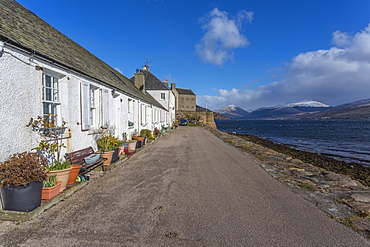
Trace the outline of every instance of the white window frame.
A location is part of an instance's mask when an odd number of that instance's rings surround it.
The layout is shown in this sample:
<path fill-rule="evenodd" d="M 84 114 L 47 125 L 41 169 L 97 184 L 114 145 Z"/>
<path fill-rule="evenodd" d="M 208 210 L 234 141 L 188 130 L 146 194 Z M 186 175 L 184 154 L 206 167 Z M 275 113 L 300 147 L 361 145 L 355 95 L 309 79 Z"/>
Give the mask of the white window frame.
<path fill-rule="evenodd" d="M 98 101 L 98 88 L 92 85 L 90 85 L 89 90 L 89 123 L 90 127 L 97 127 L 97 123 Z"/>
<path fill-rule="evenodd" d="M 43 72 L 42 79 L 42 90 L 43 88 L 42 96 L 42 100 L 43 108 L 42 106 L 43 116 L 48 117 L 50 113 L 57 116 L 55 120 L 57 125 L 60 124 L 61 120 L 60 111 L 60 82 L 59 84 L 60 77 L 52 74 Z M 48 82 L 47 78 L 50 78 L 50 85 Z"/>
<path fill-rule="evenodd" d="M 166 93 L 160 93 L 160 100 L 165 100 L 166 99 L 165 94 Z"/>
<path fill-rule="evenodd" d="M 109 90 L 107 89 L 103 89 L 102 92 L 101 108 L 102 112 L 102 123 L 101 123 L 103 127 L 108 127 L 110 123 L 109 120 L 109 100 Z"/>
<path fill-rule="evenodd" d="M 81 128 L 83 131 L 91 129 L 90 128 L 90 102 L 90 83 L 86 82 L 81 82 Z"/>

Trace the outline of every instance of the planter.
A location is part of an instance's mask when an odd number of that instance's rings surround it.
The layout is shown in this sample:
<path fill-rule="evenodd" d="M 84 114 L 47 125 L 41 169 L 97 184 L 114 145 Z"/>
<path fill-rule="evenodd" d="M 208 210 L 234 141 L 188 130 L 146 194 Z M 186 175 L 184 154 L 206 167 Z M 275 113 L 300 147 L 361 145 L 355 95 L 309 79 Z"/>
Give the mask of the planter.
<path fill-rule="evenodd" d="M 124 151 L 124 146 L 122 145 L 123 146 L 119 146 L 118 149 L 118 156 L 120 156 Z"/>
<path fill-rule="evenodd" d="M 66 188 L 69 178 L 70 170 L 73 168 L 71 167 L 69 168 L 61 170 L 49 171 L 48 170 L 47 176 L 49 177 L 55 175 L 56 175 L 57 181 L 61 181 L 62 183 L 61 182 L 60 192 L 64 191 Z"/>
<path fill-rule="evenodd" d="M 72 164 L 72 169 L 70 171 L 68 182 L 67 184 L 70 185 L 70 184 L 74 184 L 76 181 L 76 180 L 81 168 L 82 168 L 82 165 Z"/>
<path fill-rule="evenodd" d="M 136 142 L 137 141 L 128 143 L 128 150 L 131 151 L 129 150 L 134 151 L 135 151 L 136 147 Z"/>
<path fill-rule="evenodd" d="M 123 143 L 123 145 L 121 146 L 119 146 L 119 150 L 118 154 L 119 156 L 124 153 L 124 150 L 127 149 L 128 149 L 128 143 Z"/>
<path fill-rule="evenodd" d="M 139 141 L 143 141 L 145 137 L 139 136 L 133 136 L 132 139 L 135 140 Z"/>
<path fill-rule="evenodd" d="M 61 181 L 57 181 L 57 184 L 55 186 L 51 187 L 43 187 L 42 190 L 42 195 L 41 199 L 44 200 L 48 201 L 50 200 L 59 194 L 60 192 Z"/>
<path fill-rule="evenodd" d="M 118 148 L 113 150 L 114 151 L 112 156 L 112 160 L 111 163 L 114 163 L 118 161 L 119 154 L 119 150 L 121 149 Z"/>
<path fill-rule="evenodd" d="M 142 141 L 137 141 L 136 144 L 136 148 L 141 148 L 142 144 Z"/>
<path fill-rule="evenodd" d="M 108 159 L 104 161 L 104 166 L 109 166 L 111 164 L 114 151 L 108 151 L 110 152 L 106 152 L 102 153 L 102 157 L 106 158 Z"/>
<path fill-rule="evenodd" d="M 10 186 L 1 188 L 1 198 L 4 211 L 5 210 L 20 211 L 24 212 L 31 211 L 41 205 L 42 182 L 32 182 L 26 187 L 20 186 L 14 187 Z"/>

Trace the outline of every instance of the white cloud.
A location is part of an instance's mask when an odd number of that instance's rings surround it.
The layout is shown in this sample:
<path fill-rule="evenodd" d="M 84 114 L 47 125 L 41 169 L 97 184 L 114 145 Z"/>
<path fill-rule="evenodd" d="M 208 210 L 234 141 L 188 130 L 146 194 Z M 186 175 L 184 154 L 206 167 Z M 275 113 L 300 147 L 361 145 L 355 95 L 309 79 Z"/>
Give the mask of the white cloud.
<path fill-rule="evenodd" d="M 247 38 L 240 33 L 241 26 L 244 20 L 251 22 L 253 18 L 253 12 L 248 12 L 244 10 L 240 11 L 235 19 L 229 19 L 227 12 L 218 10 L 217 8 L 213 8 L 201 21 L 203 24 L 202 28 L 206 31 L 200 42 L 195 45 L 196 54 L 205 62 L 217 65 L 223 65 L 227 60 L 232 60 L 234 55 L 233 52 L 234 49 L 243 47 L 249 44 Z"/>
<path fill-rule="evenodd" d="M 120 73 L 123 74 L 123 72 L 117 67 L 113 68 Z"/>
<path fill-rule="evenodd" d="M 210 109 L 214 109 L 226 106 L 230 104 L 234 104 L 247 110 L 254 109 L 264 106 L 271 106 L 292 101 L 297 101 L 309 99 L 317 100 L 330 105 L 337 105 L 363 99 L 370 98 L 369 94 L 370 84 L 370 23 L 365 29 L 352 35 L 338 31 L 334 32 L 332 42 L 335 46 L 327 50 L 319 50 L 302 53 L 293 58 L 286 68 L 284 79 L 272 83 L 253 90 L 232 89 L 230 91 L 223 89 L 218 90 L 219 96 L 207 96 L 199 97 L 200 101 L 204 101 L 206 97 Z"/>
<path fill-rule="evenodd" d="M 338 30 L 333 33 L 332 43 L 337 46 L 340 47 L 345 47 L 351 44 L 351 36 L 347 33 L 340 32 L 339 30 Z"/>
<path fill-rule="evenodd" d="M 177 81 L 176 80 L 176 78 L 173 78 L 170 74 L 166 74 L 165 76 L 164 74 L 164 78 L 167 80 L 168 80 L 169 83 Z"/>

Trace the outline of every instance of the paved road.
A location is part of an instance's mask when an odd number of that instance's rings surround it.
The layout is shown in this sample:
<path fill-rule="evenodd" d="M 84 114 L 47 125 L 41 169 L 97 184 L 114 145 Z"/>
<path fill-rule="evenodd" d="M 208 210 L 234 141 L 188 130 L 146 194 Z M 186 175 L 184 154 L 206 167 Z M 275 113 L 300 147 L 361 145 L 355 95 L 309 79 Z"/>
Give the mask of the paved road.
<path fill-rule="evenodd" d="M 35 220 L 17 225 L 7 223 L 0 226 L 0 242 L 5 246 L 192 246 L 369 246 L 368 242 L 354 231 L 330 218 L 323 212 L 291 191 L 282 184 L 270 177 L 266 172 L 240 152 L 224 143 L 204 129 L 191 127 L 180 127 L 146 147 L 128 161 L 109 172 L 103 177 L 93 180 L 89 185 L 49 210 Z"/>

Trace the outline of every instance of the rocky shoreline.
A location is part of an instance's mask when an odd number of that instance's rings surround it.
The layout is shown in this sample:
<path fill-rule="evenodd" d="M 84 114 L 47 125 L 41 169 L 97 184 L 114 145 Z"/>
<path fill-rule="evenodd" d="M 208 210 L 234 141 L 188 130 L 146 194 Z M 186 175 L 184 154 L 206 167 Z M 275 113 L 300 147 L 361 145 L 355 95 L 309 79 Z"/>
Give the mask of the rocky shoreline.
<path fill-rule="evenodd" d="M 237 148 L 254 160 L 273 177 L 288 186 L 294 192 L 299 194 L 338 221 L 347 225 L 359 232 L 363 232 L 370 240 L 370 187 L 370 168 L 354 163 L 351 164 L 321 155 L 294 149 L 282 144 L 278 144 L 271 141 L 254 136 L 247 135 L 233 134 L 222 132 L 216 129 L 206 128 L 211 132 L 225 142 Z"/>
<path fill-rule="evenodd" d="M 331 158 L 327 156 L 305 151 L 303 151 L 288 147 L 287 145 L 276 143 L 272 141 L 254 136 L 250 135 L 238 134 L 232 134 L 246 140 L 255 143 L 283 154 L 285 154 L 302 161 L 327 170 L 333 172 L 342 174 L 347 175 L 356 180 L 369 187 L 370 185 L 370 167 L 366 167 L 360 164 L 356 163 L 349 163 Z"/>

